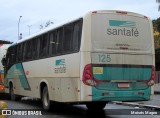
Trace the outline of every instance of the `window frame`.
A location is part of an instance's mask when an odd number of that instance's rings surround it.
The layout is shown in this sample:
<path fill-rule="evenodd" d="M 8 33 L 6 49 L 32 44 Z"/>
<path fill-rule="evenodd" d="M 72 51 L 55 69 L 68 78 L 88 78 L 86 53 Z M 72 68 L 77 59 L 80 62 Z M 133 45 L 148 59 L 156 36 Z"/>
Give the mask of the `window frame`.
<path fill-rule="evenodd" d="M 37 60 L 45 58 L 53 57 L 63 55 L 65 55 L 78 52 L 80 51 L 81 41 L 83 25 L 83 19 L 81 18 L 79 19 L 74 21 L 63 25 L 61 26 L 46 32 L 42 34 L 36 36 L 30 39 L 24 41 L 20 43 L 13 45 L 8 48 L 7 54 L 9 57 L 9 65 L 14 65 L 12 64 L 18 63 L 30 61 Z M 71 25 L 72 29 L 70 43 L 69 41 L 69 46 L 70 46 L 68 51 L 64 51 L 64 46 L 63 48 L 65 41 L 65 27 Z M 80 32 L 77 34 L 79 35 L 77 40 L 78 40 L 77 44 L 76 43 L 77 48 L 74 48 L 74 44 L 75 26 L 76 24 L 79 25 Z M 41 55 L 42 48 L 41 50 L 42 44 L 42 43 L 45 39 L 46 42 L 44 52 L 46 53 Z M 50 35 L 52 34 L 55 35 L 55 40 L 53 37 L 52 41 L 55 41 L 54 47 L 51 47 L 51 39 Z M 55 51 L 51 53 L 51 49 L 55 49 Z M 36 47 L 34 47 L 35 45 L 36 43 Z M 47 36 L 47 38 L 44 37 Z M 18 56 L 21 55 L 21 57 Z M 36 53 L 36 57 L 35 55 Z M 20 49 L 22 50 L 19 50 Z M 34 50 L 36 51 L 33 51 Z M 28 52 L 29 51 L 31 52 Z M 29 53 L 31 54 L 28 54 Z"/>

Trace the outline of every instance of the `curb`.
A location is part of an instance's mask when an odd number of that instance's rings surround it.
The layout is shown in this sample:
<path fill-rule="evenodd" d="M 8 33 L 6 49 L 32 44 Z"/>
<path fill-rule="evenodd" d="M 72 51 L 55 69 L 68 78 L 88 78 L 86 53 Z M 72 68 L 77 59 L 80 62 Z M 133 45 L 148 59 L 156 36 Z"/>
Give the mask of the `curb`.
<path fill-rule="evenodd" d="M 0 101 L 0 118 L 7 118 L 7 116 L 5 115 L 1 115 L 2 113 L 1 114 L 2 111 L 1 110 L 7 109 L 7 103 L 3 101 Z"/>
<path fill-rule="evenodd" d="M 152 109 L 156 110 L 160 110 L 160 106 L 148 105 L 141 104 L 137 103 L 127 102 L 114 101 L 110 103 L 116 103 L 116 104 L 130 106 L 135 107 L 139 106 L 139 107 Z"/>
<path fill-rule="evenodd" d="M 7 109 L 7 103 L 3 101 L 0 101 L 0 109 Z"/>

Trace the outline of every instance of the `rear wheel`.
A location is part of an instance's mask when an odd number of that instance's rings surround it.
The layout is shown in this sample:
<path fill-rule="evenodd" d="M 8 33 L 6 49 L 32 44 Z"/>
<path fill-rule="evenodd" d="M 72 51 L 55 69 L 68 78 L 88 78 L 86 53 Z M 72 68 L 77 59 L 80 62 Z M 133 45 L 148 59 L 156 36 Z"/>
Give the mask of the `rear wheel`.
<path fill-rule="evenodd" d="M 106 103 L 102 102 L 99 102 L 95 103 L 87 103 L 86 105 L 89 110 L 103 110 L 106 105 Z"/>
<path fill-rule="evenodd" d="M 49 95 L 47 86 L 45 86 L 43 90 L 42 97 L 42 101 L 43 109 L 47 111 L 51 110 L 50 109 L 50 104 L 51 104 L 49 99 Z"/>
<path fill-rule="evenodd" d="M 12 83 L 10 86 L 10 96 L 11 100 L 16 101 L 17 99 L 17 97 L 14 93 L 14 88 Z"/>

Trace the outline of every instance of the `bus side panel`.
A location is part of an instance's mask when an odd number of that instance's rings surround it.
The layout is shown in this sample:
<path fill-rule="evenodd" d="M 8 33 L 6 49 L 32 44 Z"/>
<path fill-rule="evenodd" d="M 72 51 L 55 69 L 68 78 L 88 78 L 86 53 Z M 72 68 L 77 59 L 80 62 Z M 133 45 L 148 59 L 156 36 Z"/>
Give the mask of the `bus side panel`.
<path fill-rule="evenodd" d="M 79 101 L 80 95 L 79 87 L 78 86 L 79 82 L 79 78 L 62 78 L 61 81 L 61 92 L 62 102 L 75 102 Z"/>
<path fill-rule="evenodd" d="M 80 66 L 81 70 L 81 73 L 80 71 L 81 75 L 81 100 L 82 102 L 85 101 L 83 102 L 88 101 L 92 101 L 92 87 L 84 84 L 82 80 L 83 74 L 84 69 L 86 65 L 91 63 L 91 53 L 89 52 L 81 52 L 81 68 Z"/>
<path fill-rule="evenodd" d="M 26 90 L 27 90 L 28 93 L 28 90 L 30 90 L 30 87 L 28 81 L 26 77 L 26 75 L 24 71 L 23 66 L 21 63 L 19 63 L 14 65 L 8 70 L 7 75 L 5 79 L 5 85 L 8 89 L 9 87 L 9 83 L 12 82 L 14 89 L 14 93 L 19 95 L 23 95 L 20 93 L 23 93 L 25 89 Z M 9 90 L 6 89 L 6 92 L 9 93 Z M 25 95 L 27 96 L 29 94 Z"/>
<path fill-rule="evenodd" d="M 86 15 L 83 19 L 83 27 L 82 34 L 81 47 L 80 51 L 81 49 L 81 55 L 80 70 L 81 88 L 81 98 L 80 100 L 81 102 L 92 101 L 92 87 L 84 84 L 82 80 L 83 74 L 84 69 L 86 65 L 91 64 L 91 45 L 92 47 L 91 42 L 91 23 L 92 25 L 91 20 L 91 16 L 90 14 L 86 14 Z"/>
<path fill-rule="evenodd" d="M 39 98 L 40 98 L 40 86 L 41 82 L 43 82 L 47 84 L 49 92 L 50 100 L 61 102 L 72 102 L 79 101 L 80 99 L 80 91 L 79 93 L 80 87 L 80 72 L 80 53 L 72 53 L 74 54 L 69 54 L 60 56 L 43 59 L 34 61 L 27 62 L 23 63 L 24 70 L 26 74 L 27 79 L 29 83 L 31 90 L 29 96 L 33 96 Z M 18 92 L 21 94 L 26 95 L 26 92 L 23 91 L 22 93 Z"/>

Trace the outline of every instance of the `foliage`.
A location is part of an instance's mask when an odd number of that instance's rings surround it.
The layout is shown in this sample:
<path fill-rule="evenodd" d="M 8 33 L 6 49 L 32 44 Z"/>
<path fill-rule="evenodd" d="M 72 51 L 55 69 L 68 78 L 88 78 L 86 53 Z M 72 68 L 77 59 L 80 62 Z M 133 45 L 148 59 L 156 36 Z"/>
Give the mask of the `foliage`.
<path fill-rule="evenodd" d="M 154 29 L 155 27 L 157 31 L 160 32 L 160 18 L 156 18 L 158 19 L 152 21 Z"/>
<path fill-rule="evenodd" d="M 49 21 L 46 22 L 45 25 L 40 25 L 40 29 L 42 29 L 51 25 L 51 24 L 55 24 L 49 20 Z"/>
<path fill-rule="evenodd" d="M 153 25 L 154 36 L 155 46 L 156 50 L 158 48 L 160 48 L 160 18 L 157 19 L 152 21 Z"/>

